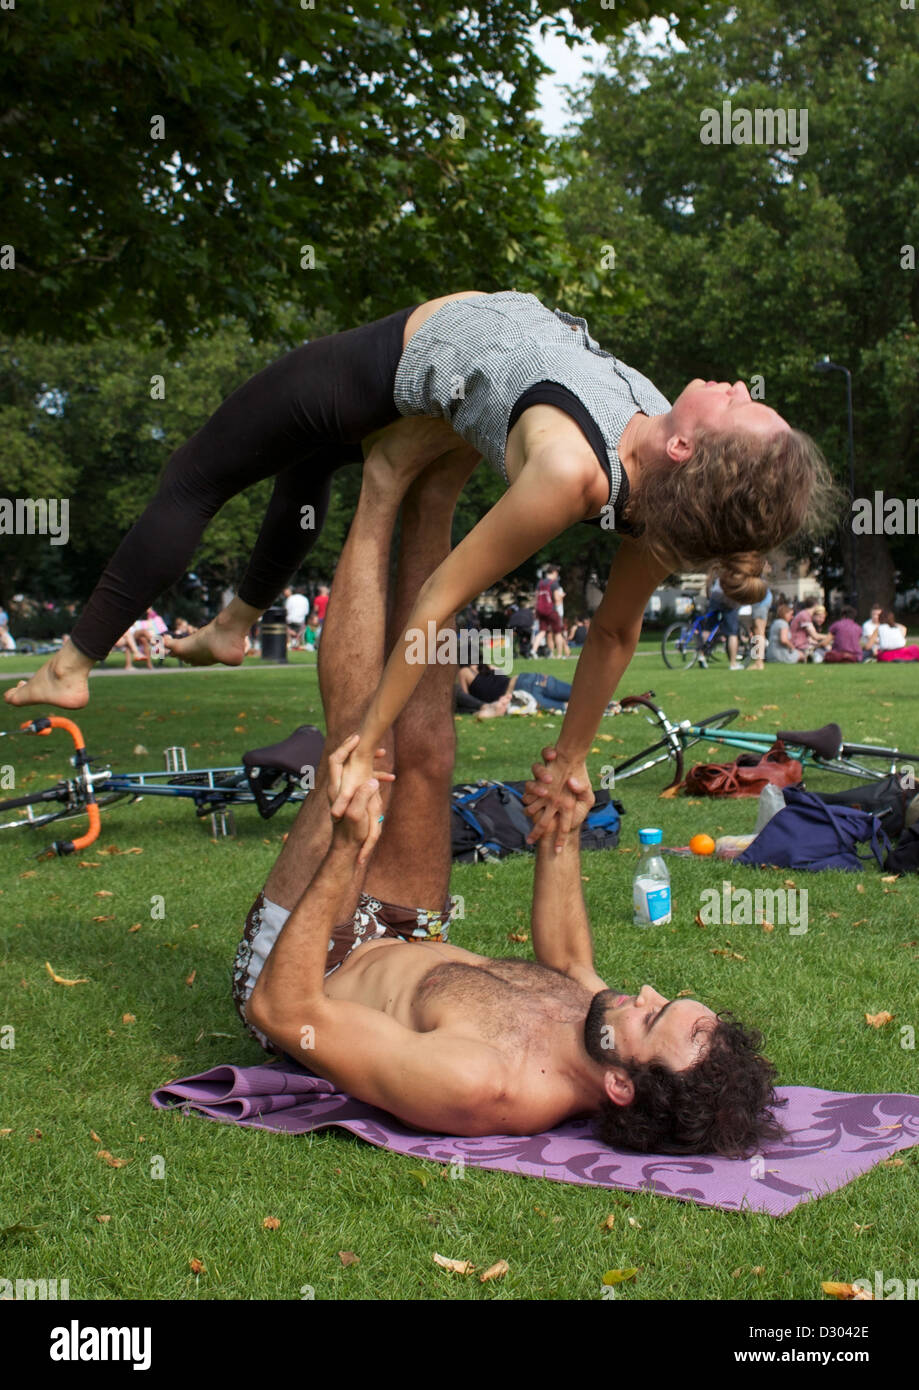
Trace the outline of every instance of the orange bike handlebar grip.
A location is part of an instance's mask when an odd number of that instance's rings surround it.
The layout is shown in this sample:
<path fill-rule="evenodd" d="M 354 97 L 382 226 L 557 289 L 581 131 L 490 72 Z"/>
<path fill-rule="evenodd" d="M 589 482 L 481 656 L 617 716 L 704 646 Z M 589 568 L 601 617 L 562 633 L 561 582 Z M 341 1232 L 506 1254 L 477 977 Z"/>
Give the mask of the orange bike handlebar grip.
<path fill-rule="evenodd" d="M 101 817 L 98 805 L 93 801 L 87 805 L 89 824 L 87 831 L 84 835 L 71 841 L 72 851 L 85 849 L 98 838 L 101 827 Z"/>

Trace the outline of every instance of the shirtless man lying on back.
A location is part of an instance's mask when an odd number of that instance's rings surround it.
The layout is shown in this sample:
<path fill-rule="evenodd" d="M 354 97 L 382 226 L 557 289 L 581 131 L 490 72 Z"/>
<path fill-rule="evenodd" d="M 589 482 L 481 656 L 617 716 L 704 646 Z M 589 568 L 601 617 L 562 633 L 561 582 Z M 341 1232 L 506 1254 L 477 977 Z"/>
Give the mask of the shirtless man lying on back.
<path fill-rule="evenodd" d="M 454 443 L 406 489 L 386 450 L 401 424 L 380 435 L 367 460 L 361 499 L 332 588 L 318 660 L 328 735 L 316 782 L 249 917 L 234 970 L 234 994 L 241 1016 L 259 1040 L 300 1060 L 342 1090 L 424 1131 L 461 1135 L 526 1134 L 544 1131 L 577 1114 L 595 1114 L 601 1139 L 646 1152 L 747 1154 L 782 1133 L 774 1115 L 773 1066 L 757 1054 L 760 1036 L 689 998 L 666 999 L 647 984 L 634 996 L 612 990 L 594 969 L 591 933 L 583 899 L 577 833 L 558 854 L 547 835 L 537 844 L 531 930 L 536 961 L 488 958 L 449 943 L 450 801 L 455 743 L 452 704 L 454 665 L 430 665 L 394 729 L 394 744 L 377 755 L 381 770 L 345 803 L 336 799 L 340 770 L 384 662 L 389 552 L 394 520 L 402 504 L 402 535 L 389 632 L 399 634 L 418 589 L 450 548 L 453 505 L 476 459 L 468 445 Z M 594 800 L 589 787 L 574 787 L 579 824 Z M 398 781 L 385 771 L 395 753 Z M 436 455 L 429 437 L 418 444 Z"/>

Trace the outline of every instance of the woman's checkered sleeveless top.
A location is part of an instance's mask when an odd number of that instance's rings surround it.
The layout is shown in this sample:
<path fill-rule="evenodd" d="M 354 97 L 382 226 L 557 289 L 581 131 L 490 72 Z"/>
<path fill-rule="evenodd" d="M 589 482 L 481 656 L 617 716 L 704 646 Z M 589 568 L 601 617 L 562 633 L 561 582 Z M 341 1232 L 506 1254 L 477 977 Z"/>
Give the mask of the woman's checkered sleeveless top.
<path fill-rule="evenodd" d="M 612 468 L 611 501 L 618 496 L 623 474 L 617 446 L 627 423 L 639 411 L 651 416 L 669 411 L 670 404 L 648 379 L 603 350 L 590 334 L 586 320 L 559 310 L 550 311 L 532 294 L 504 291 L 443 304 L 414 334 L 399 361 L 394 383 L 394 402 L 401 416 L 422 415 L 442 418 L 495 467 L 506 483 L 505 451 L 509 417 L 517 400 L 528 388 L 542 381 L 555 381 L 575 394 L 594 418 L 604 438 Z"/>

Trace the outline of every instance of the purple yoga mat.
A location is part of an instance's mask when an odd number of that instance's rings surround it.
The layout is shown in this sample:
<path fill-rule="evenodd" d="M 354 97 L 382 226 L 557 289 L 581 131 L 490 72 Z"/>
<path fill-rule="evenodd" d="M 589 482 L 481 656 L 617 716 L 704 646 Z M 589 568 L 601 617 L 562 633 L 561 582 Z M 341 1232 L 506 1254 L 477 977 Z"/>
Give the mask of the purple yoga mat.
<path fill-rule="evenodd" d="M 730 1210 L 754 1210 L 780 1217 L 804 1202 L 840 1187 L 898 1151 L 919 1144 L 919 1096 L 902 1094 L 870 1095 L 831 1092 L 803 1087 L 776 1088 L 789 1102 L 779 1113 L 790 1138 L 745 1161 L 708 1156 L 680 1157 L 635 1154 L 607 1147 L 594 1138 L 589 1120 L 573 1120 L 549 1132 L 527 1137 L 497 1136 L 466 1138 L 419 1134 L 383 1111 L 336 1092 L 329 1081 L 288 1065 L 240 1067 L 227 1065 L 159 1087 L 150 1098 L 157 1108 L 176 1108 L 224 1122 L 296 1134 L 338 1125 L 374 1145 L 442 1164 L 462 1163 L 558 1181 L 635 1191 L 649 1191 Z"/>

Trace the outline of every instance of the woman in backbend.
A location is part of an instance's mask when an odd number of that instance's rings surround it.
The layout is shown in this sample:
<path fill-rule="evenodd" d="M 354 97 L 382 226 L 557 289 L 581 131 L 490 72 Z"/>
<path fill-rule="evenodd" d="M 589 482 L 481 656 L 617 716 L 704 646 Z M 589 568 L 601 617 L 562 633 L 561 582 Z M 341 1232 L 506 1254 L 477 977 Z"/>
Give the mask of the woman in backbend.
<path fill-rule="evenodd" d="M 240 664 L 246 632 L 300 566 L 323 525 L 333 470 L 362 457 L 361 440 L 408 416 L 377 444 L 391 468 L 373 470 L 373 485 L 406 489 L 418 469 L 463 441 L 480 451 L 503 477 L 508 489 L 426 583 L 407 627 L 447 624 L 458 610 L 577 521 L 589 521 L 627 536 L 615 556 L 605 594 L 581 655 L 538 832 L 563 808 L 569 820 L 574 799 L 563 790 L 568 776 L 587 778 L 583 759 L 637 641 L 648 596 L 673 569 L 718 562 L 725 593 L 744 602 L 761 598 L 763 553 L 824 518 L 833 485 L 817 445 L 764 404 L 752 401 L 745 385 L 692 380 L 672 406 L 645 377 L 599 347 L 583 318 L 547 308 L 531 294 L 467 291 L 424 302 L 358 328 L 309 342 L 281 358 L 234 392 L 168 463 L 159 491 L 114 555 L 61 653 L 4 698 L 14 705 L 43 702 L 77 709 L 88 701 L 88 674 L 133 619 L 185 571 L 207 521 L 229 497 L 265 477 L 276 476 L 274 493 L 238 594 L 221 614 L 192 637 L 166 643 L 186 662 Z M 372 774 L 372 751 L 408 699 L 423 669 L 407 660 L 408 643 L 396 644 L 344 772 L 343 795 Z M 400 440 L 409 445 L 400 464 Z"/>

